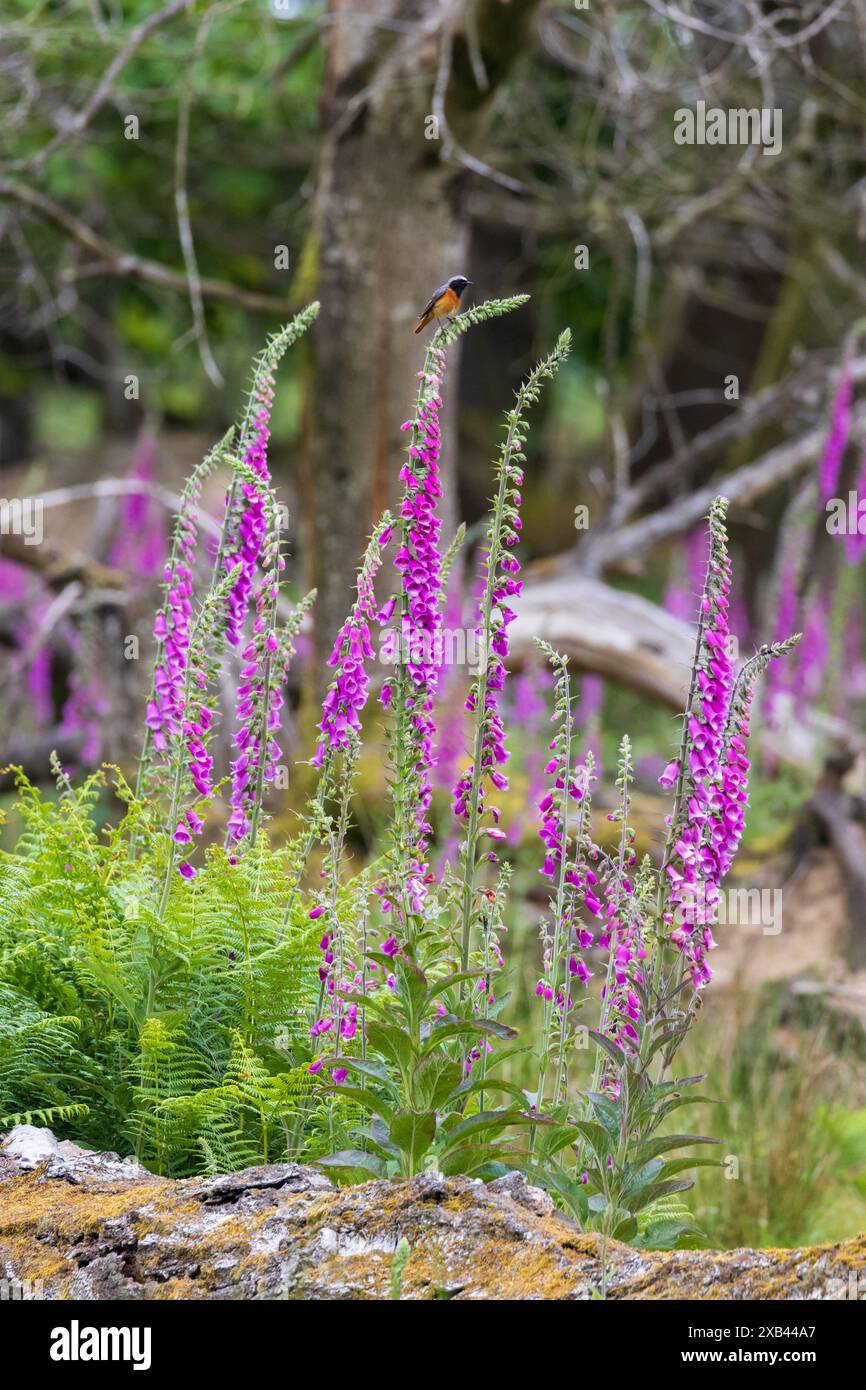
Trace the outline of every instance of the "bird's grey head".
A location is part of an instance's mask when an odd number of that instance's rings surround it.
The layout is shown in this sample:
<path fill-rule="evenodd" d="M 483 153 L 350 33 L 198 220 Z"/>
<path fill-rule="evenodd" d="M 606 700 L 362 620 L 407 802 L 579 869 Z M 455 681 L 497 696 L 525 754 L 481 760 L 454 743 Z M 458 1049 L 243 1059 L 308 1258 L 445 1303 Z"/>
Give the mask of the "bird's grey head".
<path fill-rule="evenodd" d="M 468 278 L 462 275 L 458 275 L 449 279 L 448 284 L 449 288 L 454 291 L 459 298 L 467 286 L 472 283 Z"/>

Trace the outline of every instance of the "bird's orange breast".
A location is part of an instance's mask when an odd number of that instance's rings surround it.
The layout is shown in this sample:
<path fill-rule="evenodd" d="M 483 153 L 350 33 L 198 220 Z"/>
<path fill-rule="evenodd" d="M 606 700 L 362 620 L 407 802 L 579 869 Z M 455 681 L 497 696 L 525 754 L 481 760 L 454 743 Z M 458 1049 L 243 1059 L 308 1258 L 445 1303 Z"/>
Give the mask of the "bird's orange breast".
<path fill-rule="evenodd" d="M 449 287 L 443 293 L 437 301 L 432 310 L 433 315 L 438 318 L 447 316 L 453 313 L 459 307 L 459 299 L 455 292 Z"/>

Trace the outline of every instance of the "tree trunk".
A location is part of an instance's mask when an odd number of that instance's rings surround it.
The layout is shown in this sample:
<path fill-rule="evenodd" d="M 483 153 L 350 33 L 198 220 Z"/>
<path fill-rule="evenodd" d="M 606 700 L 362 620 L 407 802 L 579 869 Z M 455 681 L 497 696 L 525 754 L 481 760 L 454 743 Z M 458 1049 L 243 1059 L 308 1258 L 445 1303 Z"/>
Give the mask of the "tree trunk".
<path fill-rule="evenodd" d="M 438 130 L 432 106 L 447 24 L 466 10 L 446 0 L 368 0 L 364 23 L 350 0 L 331 0 L 326 74 L 322 106 L 322 149 L 315 196 L 314 245 L 316 292 L 322 307 L 312 335 L 312 388 L 306 422 L 304 484 L 310 578 L 319 590 L 315 623 L 318 672 L 351 600 L 352 576 L 374 521 L 397 497 L 402 437 L 399 427 L 411 412 L 425 339 L 413 337 L 413 326 L 435 286 L 456 273 L 468 273 L 469 227 L 463 165 L 443 158 L 443 131 Z M 482 93 L 468 77 L 466 44 L 455 34 L 444 106 L 450 128 L 465 142 L 476 129 L 486 102 L 520 45 L 526 21 L 537 0 L 482 0 L 476 8 L 479 46 L 488 66 L 489 89 Z M 447 545 L 455 526 L 454 488 L 458 366 L 456 345 L 451 349 L 443 412 L 444 541 Z"/>

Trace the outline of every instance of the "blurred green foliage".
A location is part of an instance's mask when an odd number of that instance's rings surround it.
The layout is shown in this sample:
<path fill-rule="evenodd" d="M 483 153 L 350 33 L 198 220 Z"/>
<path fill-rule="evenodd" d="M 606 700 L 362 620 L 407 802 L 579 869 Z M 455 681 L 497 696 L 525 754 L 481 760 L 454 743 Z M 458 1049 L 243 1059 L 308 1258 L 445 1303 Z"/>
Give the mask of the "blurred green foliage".
<path fill-rule="evenodd" d="M 98 392 L 59 384 L 51 384 L 44 387 L 39 395 L 36 414 L 36 442 L 48 450 L 81 450 L 92 446 L 98 439 L 102 426 L 102 403 Z"/>
<path fill-rule="evenodd" d="M 739 992 L 725 1019 L 717 1003 L 711 1005 L 705 1027 L 694 1029 L 685 1058 L 687 1065 L 707 1072 L 706 1090 L 723 1103 L 704 1109 L 704 1131 L 721 1139 L 724 1154 L 737 1160 L 728 1179 L 700 1174 L 689 1204 L 712 1242 L 729 1248 L 741 1245 L 796 1246 L 841 1239 L 862 1228 L 866 1219 L 866 1097 L 863 1080 L 864 1041 L 861 1023 L 813 1000 L 798 1007 L 782 983 L 754 992 Z"/>
<path fill-rule="evenodd" d="M 322 64 L 321 44 L 304 42 L 322 7 L 305 3 L 274 10 L 263 0 L 208 5 L 201 0 L 153 31 L 115 79 L 111 96 L 91 120 L 86 138 L 63 142 L 43 166 L 39 188 L 118 249 L 183 272 L 174 191 L 176 145 L 181 102 L 191 93 L 187 189 L 199 273 L 292 304 L 292 280 L 305 236 Z M 121 275 L 87 274 L 87 256 L 51 221 L 35 220 L 27 226 L 27 255 L 46 286 L 64 271 L 70 287 L 53 328 L 54 348 L 61 341 L 70 361 L 99 377 L 137 373 L 149 409 L 184 420 L 222 421 L 232 415 L 239 390 L 234 384 L 224 398 L 206 378 L 190 329 L 188 298 Z M 114 6 L 10 0 L 4 7 L 4 43 L 22 77 L 20 94 L 10 82 L 6 98 L 21 95 L 16 119 L 7 120 L 0 136 L 0 160 L 23 170 L 74 110 L 80 110 L 135 24 L 155 15 L 151 0 L 124 2 L 121 18 Z M 247 363 L 265 331 L 285 315 L 275 307 L 274 322 L 231 302 L 207 299 L 207 330 L 227 382 L 244 383 Z M 0 389 L 10 396 L 27 390 L 40 395 L 54 369 L 49 354 L 18 371 L 14 346 L 0 343 Z M 288 248 L 289 269 L 277 269 L 274 252 L 279 245 Z M 29 99 L 22 74 L 30 73 L 39 96 Z M 127 117 L 137 117 L 137 140 L 127 139 Z M 46 446 L 57 442 L 49 424 L 41 435 Z M 93 20 L 104 11 L 104 34 Z"/>

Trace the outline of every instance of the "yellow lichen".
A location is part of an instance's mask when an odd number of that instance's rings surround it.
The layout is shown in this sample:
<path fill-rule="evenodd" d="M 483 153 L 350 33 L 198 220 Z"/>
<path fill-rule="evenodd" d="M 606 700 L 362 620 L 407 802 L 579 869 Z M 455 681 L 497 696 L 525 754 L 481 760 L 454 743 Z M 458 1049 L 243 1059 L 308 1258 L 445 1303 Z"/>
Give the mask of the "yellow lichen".
<path fill-rule="evenodd" d="M 469 1298 L 554 1300 L 588 1296 L 601 1280 L 601 1239 L 596 1235 L 579 1233 L 556 1215 L 542 1216 L 498 1194 L 494 1200 L 464 1179 L 448 1179 L 440 1190 L 399 1183 L 374 1189 L 259 1193 L 251 1200 L 206 1201 L 208 1186 L 196 1180 L 84 1177 L 79 1183 L 50 1179 L 39 1169 L 5 1180 L 0 1218 L 0 1260 L 10 1274 L 29 1282 L 42 1282 L 49 1297 L 70 1297 L 88 1264 L 87 1252 L 116 1251 L 120 1278 L 132 1278 L 154 1299 L 202 1299 L 212 1295 L 266 1297 L 342 1296 L 376 1300 L 390 1297 L 393 1250 L 403 1236 L 411 1247 L 401 1280 L 402 1299 Z M 799 1251 L 641 1252 L 609 1240 L 606 1247 L 608 1295 L 611 1299 L 666 1299 L 791 1298 L 849 1270 L 866 1268 L 866 1234 L 842 1244 Z M 279 1285 L 283 1249 L 300 1255 L 300 1271 L 283 1291 Z M 331 1254 L 322 1238 L 326 1227 L 336 1232 L 336 1249 Z"/>

